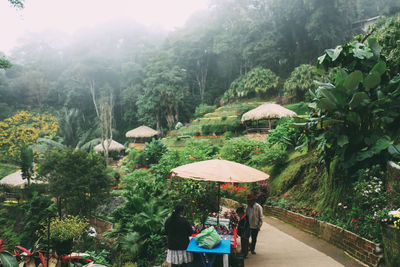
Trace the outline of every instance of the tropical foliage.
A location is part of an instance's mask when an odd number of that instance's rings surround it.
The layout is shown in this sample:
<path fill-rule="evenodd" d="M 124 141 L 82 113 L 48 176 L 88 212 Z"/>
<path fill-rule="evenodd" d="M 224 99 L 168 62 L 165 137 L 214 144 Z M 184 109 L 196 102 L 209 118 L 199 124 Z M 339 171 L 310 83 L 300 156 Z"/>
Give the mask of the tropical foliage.
<path fill-rule="evenodd" d="M 232 82 L 230 88 L 226 91 L 221 99 L 222 103 L 226 103 L 237 99 L 244 98 L 249 98 L 254 96 L 265 97 L 270 97 L 276 94 L 276 90 L 278 85 L 279 77 L 273 72 L 269 69 L 265 69 L 257 67 L 248 72 L 245 76 L 241 76 Z"/>
<path fill-rule="evenodd" d="M 332 83 L 320 83 L 318 88 L 313 94 L 314 102 L 311 106 L 315 111 L 310 119 L 311 123 L 320 127 L 319 139 L 319 149 L 327 166 L 331 163 L 334 157 L 338 156 L 340 163 L 345 169 L 361 167 L 372 162 L 381 162 L 389 157 L 388 148 L 393 145 L 392 137 L 396 130 L 400 117 L 400 105 L 399 76 L 392 77 L 387 69 L 386 59 L 380 56 L 380 48 L 376 39 L 371 37 L 361 42 L 356 41 L 328 50 L 318 60 L 318 66 L 322 69 L 329 70 L 333 68 L 329 78 Z"/>

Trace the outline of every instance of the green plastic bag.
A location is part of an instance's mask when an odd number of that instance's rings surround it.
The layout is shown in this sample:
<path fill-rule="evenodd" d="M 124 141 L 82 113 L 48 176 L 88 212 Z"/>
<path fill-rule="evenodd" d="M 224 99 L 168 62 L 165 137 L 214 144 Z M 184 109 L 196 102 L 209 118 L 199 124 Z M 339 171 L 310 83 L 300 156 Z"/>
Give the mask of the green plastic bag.
<path fill-rule="evenodd" d="M 209 249 L 211 249 L 218 245 L 221 241 L 222 240 L 221 238 L 213 226 L 212 226 L 208 228 L 207 228 L 195 237 L 196 242 L 197 242 L 199 247 Z"/>

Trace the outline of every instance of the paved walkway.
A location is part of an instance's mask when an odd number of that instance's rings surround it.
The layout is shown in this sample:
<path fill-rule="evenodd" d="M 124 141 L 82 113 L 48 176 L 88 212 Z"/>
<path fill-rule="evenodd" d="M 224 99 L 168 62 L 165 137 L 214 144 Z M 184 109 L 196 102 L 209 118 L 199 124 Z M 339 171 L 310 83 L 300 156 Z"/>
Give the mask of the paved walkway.
<path fill-rule="evenodd" d="M 265 216 L 264 223 L 258 236 L 258 241 L 256 247 L 256 255 L 249 255 L 245 262 L 245 267 L 263 267 L 267 266 L 286 267 L 303 266 L 307 267 L 318 266 L 325 267 L 346 266 L 357 267 L 362 265 L 346 255 L 343 251 L 328 243 L 312 235 L 302 231 L 275 218 Z"/>

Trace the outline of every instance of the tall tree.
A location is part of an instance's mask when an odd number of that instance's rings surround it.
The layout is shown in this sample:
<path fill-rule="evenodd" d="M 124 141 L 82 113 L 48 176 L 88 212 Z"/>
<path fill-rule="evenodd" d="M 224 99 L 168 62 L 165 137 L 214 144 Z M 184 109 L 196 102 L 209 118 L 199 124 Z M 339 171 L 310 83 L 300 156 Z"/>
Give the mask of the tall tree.
<path fill-rule="evenodd" d="M 153 59 L 150 63 L 147 69 L 146 78 L 144 82 L 143 94 L 138 97 L 137 105 L 138 107 L 139 120 L 144 123 L 150 123 L 152 126 L 154 121 L 157 129 L 162 132 L 162 127 L 168 126 L 167 127 L 172 128 L 179 119 L 180 111 L 184 103 L 183 101 L 185 96 L 189 91 L 186 82 L 186 72 L 182 69 L 172 63 L 166 52 L 162 52 L 159 56 Z"/>
<path fill-rule="evenodd" d="M 55 150 L 47 152 L 40 163 L 38 173 L 42 177 L 49 183 L 49 188 L 51 195 L 57 198 L 57 204 L 60 210 L 64 209 L 68 214 L 77 215 L 87 215 L 91 213 L 98 203 L 102 201 L 107 192 L 109 192 L 111 180 L 107 173 L 106 164 L 102 156 L 94 152 L 88 152 L 80 150 L 75 151 L 70 149 L 65 149 L 59 151 Z"/>

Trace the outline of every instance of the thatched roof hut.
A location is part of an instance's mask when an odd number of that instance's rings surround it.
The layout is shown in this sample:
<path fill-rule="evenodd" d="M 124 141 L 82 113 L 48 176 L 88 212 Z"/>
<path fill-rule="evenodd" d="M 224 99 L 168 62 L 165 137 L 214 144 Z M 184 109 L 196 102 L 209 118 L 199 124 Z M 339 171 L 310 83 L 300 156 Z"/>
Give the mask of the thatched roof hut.
<path fill-rule="evenodd" d="M 296 113 L 277 104 L 263 104 L 254 109 L 251 110 L 243 114 L 242 119 L 241 117 L 241 122 L 252 120 L 273 119 L 275 119 L 283 117 L 296 117 L 297 115 Z"/>
<path fill-rule="evenodd" d="M 112 139 L 108 150 L 111 151 L 120 151 L 125 149 L 125 146 L 113 140 Z M 93 148 L 97 152 L 103 152 L 103 148 L 102 144 L 99 144 Z M 104 146 L 106 146 L 108 141 L 106 140 L 104 140 Z"/>
<path fill-rule="evenodd" d="M 22 174 L 21 170 L 19 170 L 15 172 L 7 176 L 6 176 L 0 180 L 0 184 L 6 185 L 10 186 L 15 187 L 21 186 L 28 183 L 28 180 L 22 178 Z M 43 181 L 31 179 L 31 183 L 43 183 Z"/>
<path fill-rule="evenodd" d="M 145 126 L 141 126 L 129 131 L 126 133 L 126 137 L 131 138 L 147 138 L 152 137 L 159 134 L 159 132 L 149 127 Z"/>

